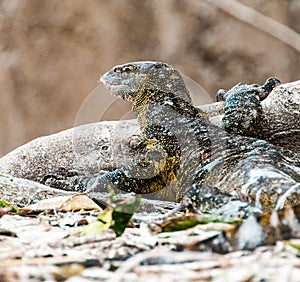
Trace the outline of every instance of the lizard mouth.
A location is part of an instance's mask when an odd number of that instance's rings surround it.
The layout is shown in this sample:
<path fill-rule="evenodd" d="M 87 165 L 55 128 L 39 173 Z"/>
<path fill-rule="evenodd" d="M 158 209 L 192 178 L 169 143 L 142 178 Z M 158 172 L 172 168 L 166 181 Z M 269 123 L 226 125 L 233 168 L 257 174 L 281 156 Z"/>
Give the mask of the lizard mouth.
<path fill-rule="evenodd" d="M 107 88 L 122 86 L 126 86 L 125 85 L 117 82 L 109 81 L 108 83 L 108 79 L 107 81 L 104 76 L 103 76 L 99 78 L 98 81 L 98 82 L 102 84 Z"/>
<path fill-rule="evenodd" d="M 125 100 L 129 100 L 127 96 L 130 91 L 130 89 L 128 85 L 124 84 L 120 84 L 116 82 L 115 83 L 111 82 L 109 82 L 103 77 L 102 76 L 99 80 L 100 83 L 104 85 L 109 92 L 113 95 L 121 98 Z"/>

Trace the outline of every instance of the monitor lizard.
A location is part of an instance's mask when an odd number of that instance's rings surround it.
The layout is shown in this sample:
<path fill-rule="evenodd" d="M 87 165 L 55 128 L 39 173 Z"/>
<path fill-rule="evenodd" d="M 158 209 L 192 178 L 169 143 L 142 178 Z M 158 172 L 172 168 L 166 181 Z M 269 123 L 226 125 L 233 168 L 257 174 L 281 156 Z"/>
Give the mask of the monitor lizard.
<path fill-rule="evenodd" d="M 293 207 L 298 207 L 300 203 L 300 168 L 293 163 L 275 146 L 264 140 L 242 135 L 253 135 L 255 122 L 251 124 L 249 133 L 241 122 L 243 131 L 229 132 L 211 124 L 208 120 L 206 114 L 192 105 L 190 95 L 179 72 L 172 66 L 166 63 L 147 61 L 130 63 L 114 67 L 100 78 L 100 82 L 114 95 L 132 103 L 132 109 L 137 118 L 141 132 L 147 147 L 147 152 L 143 160 L 134 163 L 97 177 L 92 177 L 83 181 L 76 179 L 76 185 L 81 185 L 82 189 L 92 198 L 97 198 L 98 193 L 107 192 L 110 187 L 116 191 L 133 192 L 137 194 L 148 194 L 154 198 L 179 202 L 186 198 L 190 199 L 197 208 L 204 212 L 219 212 L 232 203 L 246 203 L 250 213 L 263 212 L 282 211 L 286 206 Z M 272 89 L 279 81 L 272 79 L 267 81 L 261 91 L 254 91 L 254 106 L 251 110 L 256 120 L 260 100 L 264 99 Z M 239 115 L 238 101 L 241 96 L 239 91 L 227 92 L 223 91 L 218 93 L 218 99 L 224 100 L 229 99 L 227 106 L 233 103 L 235 113 Z M 241 107 L 246 110 L 246 115 L 249 108 L 249 100 L 253 99 L 253 95 L 246 95 L 241 98 L 242 103 Z M 255 85 L 250 87 L 255 88 L 260 87 Z M 230 118 L 226 119 L 231 122 Z"/>
<path fill-rule="evenodd" d="M 88 186 L 97 183 L 89 192 L 104 191 L 110 186 L 129 192 L 140 194 L 158 193 L 158 197 L 162 199 L 180 201 L 191 189 L 197 191 L 201 186 L 212 187 L 217 191 L 248 202 L 264 211 L 268 211 L 282 207 L 287 203 L 295 205 L 300 203 L 299 195 L 300 191 L 300 168 L 290 163 L 288 159 L 273 145 L 264 140 L 229 133 L 211 124 L 204 113 L 192 105 L 189 93 L 179 72 L 173 67 L 164 62 L 135 62 L 115 67 L 102 76 L 100 80 L 113 95 L 132 103 L 134 112 L 137 117 L 142 133 L 148 148 L 145 160 L 114 171 L 90 180 Z M 202 198 L 200 189 L 199 194 L 193 201 L 199 206 L 205 202 Z"/>

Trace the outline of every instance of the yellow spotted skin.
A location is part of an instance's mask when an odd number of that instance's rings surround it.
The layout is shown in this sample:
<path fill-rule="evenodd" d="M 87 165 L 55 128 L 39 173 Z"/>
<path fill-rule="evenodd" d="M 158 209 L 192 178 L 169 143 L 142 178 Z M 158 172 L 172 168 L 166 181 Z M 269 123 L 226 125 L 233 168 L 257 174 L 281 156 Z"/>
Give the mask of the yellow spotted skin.
<path fill-rule="evenodd" d="M 260 114 L 260 102 L 271 90 L 276 80 L 262 86 L 254 85 L 239 85 L 232 91 L 220 91 L 218 98 L 225 101 L 225 131 L 209 123 L 206 115 L 192 105 L 189 93 L 179 72 L 173 67 L 165 63 L 146 61 L 144 62 L 134 62 L 114 67 L 99 79 L 113 95 L 132 103 L 146 146 L 146 154 L 142 160 L 97 177 L 87 179 L 78 177 L 74 186 L 85 192 L 94 200 L 100 194 L 113 189 L 115 193 L 126 193 L 131 192 L 144 195 L 151 198 L 185 203 L 188 198 L 200 211 L 245 218 L 246 220 L 238 229 L 234 238 L 239 249 L 253 248 L 263 243 L 273 244 L 276 240 L 300 236 L 300 168 L 283 155 L 276 147 L 266 141 L 249 137 L 255 135 L 256 122 Z M 249 232 L 249 224 L 251 229 L 257 233 Z"/>
<path fill-rule="evenodd" d="M 74 190 L 84 191 L 92 198 L 113 189 L 115 193 L 131 193 L 142 194 L 150 198 L 179 202 L 188 199 L 201 211 L 225 215 L 245 217 L 249 220 L 254 216 L 259 226 L 257 230 L 263 229 L 264 232 L 258 232 L 258 240 L 253 243 L 253 235 L 249 236 L 248 228 L 240 228 L 238 236 L 239 248 L 248 248 L 263 242 L 274 243 L 277 238 L 284 239 L 300 235 L 300 168 L 273 145 L 263 140 L 249 137 L 249 135 L 255 136 L 256 120 L 259 116 L 260 101 L 270 92 L 277 80 L 266 82 L 263 86 L 253 85 L 239 85 L 228 91 L 220 91 L 217 98 L 225 101 L 225 121 L 225 130 L 210 124 L 206 115 L 192 105 L 189 93 L 179 72 L 172 66 L 159 62 L 146 61 L 144 62 L 133 62 L 115 67 L 103 75 L 100 80 L 113 95 L 132 103 L 132 108 L 137 118 L 146 147 L 146 153 L 142 160 L 97 177 L 77 177 L 72 185 Z"/>
<path fill-rule="evenodd" d="M 113 188 L 116 193 L 127 192 L 133 192 L 137 194 L 145 194 L 152 198 L 179 202 L 184 197 L 189 197 L 198 208 L 203 211 L 217 211 L 224 205 L 230 204 L 234 201 L 242 201 L 264 212 L 281 209 L 288 205 L 297 207 L 300 203 L 300 168 L 291 163 L 276 147 L 263 140 L 228 133 L 212 125 L 207 119 L 206 115 L 192 105 L 189 93 L 179 72 L 173 67 L 164 63 L 148 61 L 144 62 L 135 62 L 115 67 L 102 76 L 100 80 L 113 95 L 132 103 L 133 111 L 136 115 L 145 141 L 147 151 L 143 160 L 98 177 L 92 178 L 86 183 L 79 183 L 88 194 L 107 192 L 109 188 Z M 264 92 L 256 90 L 261 86 L 238 86 L 242 91 L 237 90 L 220 93 L 219 98 L 227 101 L 229 113 L 233 105 L 242 103 L 245 107 L 264 98 L 273 86 L 266 83 Z M 239 128 L 243 121 L 237 120 L 232 123 Z M 239 130 L 235 132 L 243 135 L 245 132 Z M 246 135 L 252 134 L 250 129 Z M 255 124 L 250 126 L 255 128 Z"/>
<path fill-rule="evenodd" d="M 181 201 L 183 197 L 188 197 L 203 211 L 215 211 L 232 202 L 237 200 L 245 202 L 259 210 L 269 212 L 275 209 L 280 209 L 288 205 L 296 206 L 300 204 L 300 168 L 289 162 L 287 158 L 278 151 L 276 147 L 263 140 L 232 134 L 214 126 L 207 120 L 206 115 L 192 105 L 190 96 L 181 76 L 175 68 L 165 63 L 148 61 L 144 62 L 135 62 L 115 67 L 102 76 L 100 80 L 113 95 L 132 103 L 133 111 L 136 115 L 147 147 L 147 151 L 144 160 L 116 170 L 99 177 L 93 178 L 89 180 L 87 194 L 92 195 L 107 191 L 108 187 L 112 187 L 116 192 L 132 192 L 163 200 Z M 254 91 L 258 97 L 253 96 L 251 91 L 240 99 L 245 102 L 263 99 L 265 94 L 260 94 Z M 232 99 L 238 104 L 240 92 L 235 90 L 233 94 L 223 93 L 223 99 Z"/>

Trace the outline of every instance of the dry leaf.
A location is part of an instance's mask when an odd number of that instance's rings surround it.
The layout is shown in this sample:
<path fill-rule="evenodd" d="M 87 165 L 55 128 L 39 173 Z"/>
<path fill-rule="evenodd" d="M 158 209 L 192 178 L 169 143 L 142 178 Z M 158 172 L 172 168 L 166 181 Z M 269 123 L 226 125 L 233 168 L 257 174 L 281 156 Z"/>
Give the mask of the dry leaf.
<path fill-rule="evenodd" d="M 77 195 L 66 196 L 62 196 L 44 200 L 39 201 L 38 203 L 27 206 L 18 210 L 18 213 L 24 215 L 26 214 L 39 213 L 43 211 L 54 211 L 54 210 L 63 212 L 81 210 L 81 209 L 86 210 L 97 210 L 102 211 L 102 209 L 92 200 L 85 194 L 75 194 Z"/>

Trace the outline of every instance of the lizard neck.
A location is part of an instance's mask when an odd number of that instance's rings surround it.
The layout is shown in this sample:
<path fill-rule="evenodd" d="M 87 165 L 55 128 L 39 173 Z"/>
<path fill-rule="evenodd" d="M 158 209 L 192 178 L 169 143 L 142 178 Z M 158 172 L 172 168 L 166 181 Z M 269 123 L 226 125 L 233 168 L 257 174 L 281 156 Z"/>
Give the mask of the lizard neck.
<path fill-rule="evenodd" d="M 170 122 L 170 118 L 167 112 L 177 112 L 177 118 L 183 118 L 202 119 L 205 125 L 208 117 L 202 112 L 196 108 L 187 100 L 182 98 L 183 95 L 176 93 L 165 92 L 158 90 L 147 89 L 140 92 L 136 93 L 132 109 L 138 120 L 140 128 L 143 133 L 149 124 L 160 123 L 158 118 L 164 116 L 164 122 Z M 176 121 L 171 122 L 176 124 Z"/>
<path fill-rule="evenodd" d="M 148 120 L 147 113 L 147 108 L 149 104 L 154 102 L 160 95 L 159 91 L 155 91 L 150 89 L 145 89 L 142 91 L 140 91 L 136 93 L 135 98 L 132 109 L 134 114 L 136 115 L 140 128 L 142 132 L 144 131 L 147 125 L 147 118 Z"/>

